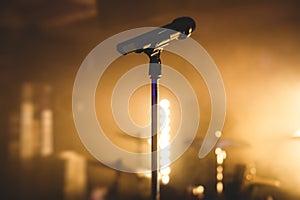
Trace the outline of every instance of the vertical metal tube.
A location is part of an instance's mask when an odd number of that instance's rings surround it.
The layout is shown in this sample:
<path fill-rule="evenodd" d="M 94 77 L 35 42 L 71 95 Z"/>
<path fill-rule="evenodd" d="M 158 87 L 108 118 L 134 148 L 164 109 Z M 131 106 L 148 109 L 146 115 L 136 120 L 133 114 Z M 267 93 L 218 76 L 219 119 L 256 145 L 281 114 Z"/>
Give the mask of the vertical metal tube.
<path fill-rule="evenodd" d="M 158 105 L 158 87 L 157 80 L 158 79 L 154 78 L 150 80 L 152 81 L 151 85 L 151 119 L 152 123 L 151 128 L 151 153 L 152 151 L 151 158 L 152 174 L 151 178 L 152 186 L 152 192 L 151 199 L 154 200 L 159 200 L 159 194 L 158 173 L 158 142 L 157 125 Z"/>
<path fill-rule="evenodd" d="M 158 166 L 158 125 L 157 121 L 158 117 L 158 81 L 161 75 L 161 63 L 160 56 L 161 50 L 150 50 L 149 52 L 145 52 L 149 57 L 150 58 L 149 69 L 149 75 L 151 79 L 151 168 L 152 172 L 151 181 L 152 188 L 151 189 L 151 200 L 159 200 L 160 198 L 158 172 L 159 167 Z"/>

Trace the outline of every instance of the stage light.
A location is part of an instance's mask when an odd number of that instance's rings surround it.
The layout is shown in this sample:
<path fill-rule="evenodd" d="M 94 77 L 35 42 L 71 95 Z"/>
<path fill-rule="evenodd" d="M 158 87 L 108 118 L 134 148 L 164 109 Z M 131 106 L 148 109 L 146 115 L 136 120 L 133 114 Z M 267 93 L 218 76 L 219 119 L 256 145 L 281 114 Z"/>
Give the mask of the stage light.
<path fill-rule="evenodd" d="M 223 167 L 222 166 L 218 166 L 217 168 L 217 172 L 223 172 Z"/>
<path fill-rule="evenodd" d="M 215 149 L 215 154 L 217 155 L 221 153 L 222 149 L 218 147 L 218 148 Z"/>
<path fill-rule="evenodd" d="M 217 167 L 216 172 L 217 170 L 216 178 L 218 182 L 217 181 L 216 189 L 218 194 L 222 193 L 223 191 L 223 183 L 222 181 L 224 176 L 223 173 L 223 163 L 227 156 L 226 151 L 218 147 L 218 148 L 215 149 L 216 158 L 217 162 Z"/>
<path fill-rule="evenodd" d="M 170 163 L 170 158 L 168 157 L 164 158 L 163 156 L 160 160 L 160 166 L 163 167 L 168 166 Z"/>
<path fill-rule="evenodd" d="M 170 129 L 171 131 L 170 124 L 170 112 L 169 108 L 170 104 L 169 100 L 165 99 L 162 99 L 159 104 L 160 112 L 160 125 L 159 140 L 158 142 L 160 150 L 159 157 L 159 162 L 160 168 L 159 175 L 163 184 L 168 184 L 170 180 L 170 179 L 169 175 L 171 170 L 169 166 L 170 162 L 170 157 L 171 153 L 169 148 L 170 140 Z"/>
<path fill-rule="evenodd" d="M 161 141 L 169 141 L 170 139 L 170 135 L 168 134 L 160 134 L 160 137 L 159 137 Z"/>
<path fill-rule="evenodd" d="M 198 186 L 193 188 L 192 193 L 193 191 L 193 195 L 198 196 L 202 196 L 204 192 L 205 189 L 204 186 L 200 185 Z"/>
<path fill-rule="evenodd" d="M 165 99 L 162 99 L 160 102 L 160 106 L 165 107 L 163 108 L 167 108 L 171 105 L 170 104 L 169 100 Z"/>
<path fill-rule="evenodd" d="M 162 128 L 161 133 L 162 134 L 169 134 L 170 130 L 170 126 L 168 125 L 166 125 Z"/>
<path fill-rule="evenodd" d="M 220 181 L 223 179 L 223 175 L 222 172 L 218 172 L 220 173 L 217 173 L 217 180 Z"/>
<path fill-rule="evenodd" d="M 160 152 L 160 157 L 163 158 L 169 158 L 170 156 L 170 152 L 168 148 L 167 150 L 161 151 Z"/>
<path fill-rule="evenodd" d="M 226 159 L 227 155 L 226 151 L 224 150 L 222 150 L 222 155 L 223 159 Z"/>
<path fill-rule="evenodd" d="M 149 178 L 150 180 L 151 176 L 151 172 L 146 172 L 142 173 L 139 173 L 138 176 L 141 177 Z"/>
<path fill-rule="evenodd" d="M 166 168 L 162 168 L 160 171 L 161 174 L 165 175 L 169 175 L 171 171 L 170 167 L 164 167 Z"/>
<path fill-rule="evenodd" d="M 161 179 L 163 184 L 165 184 L 165 185 L 169 183 L 170 179 L 171 178 L 167 175 L 163 175 Z"/>
<path fill-rule="evenodd" d="M 217 182 L 216 188 L 218 193 L 219 193 L 219 194 L 223 192 L 223 183 L 221 182 Z"/>
<path fill-rule="evenodd" d="M 169 141 L 160 141 L 159 145 L 160 149 L 166 148 L 169 144 Z"/>
<path fill-rule="evenodd" d="M 220 154 L 218 155 L 217 156 L 217 163 L 219 164 L 223 164 L 223 159 L 224 161 L 223 156 L 224 155 Z"/>

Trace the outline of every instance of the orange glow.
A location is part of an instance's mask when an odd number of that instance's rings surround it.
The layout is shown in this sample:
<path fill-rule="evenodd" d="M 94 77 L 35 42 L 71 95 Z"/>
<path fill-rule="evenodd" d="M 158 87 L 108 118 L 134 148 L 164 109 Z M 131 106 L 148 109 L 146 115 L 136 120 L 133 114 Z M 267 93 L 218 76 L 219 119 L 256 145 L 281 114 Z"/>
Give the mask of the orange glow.
<path fill-rule="evenodd" d="M 216 131 L 215 134 L 216 137 L 220 138 L 222 136 L 222 132 L 220 131 Z"/>
<path fill-rule="evenodd" d="M 219 164 L 223 164 L 223 160 L 224 160 L 222 155 L 221 154 L 217 156 L 217 163 Z"/>
<path fill-rule="evenodd" d="M 171 170 L 170 167 L 164 167 L 166 168 L 162 168 L 160 171 L 160 173 L 166 175 L 170 174 Z"/>
<path fill-rule="evenodd" d="M 204 195 L 203 194 L 205 189 L 204 186 L 200 185 L 198 186 L 193 188 L 192 193 L 193 191 L 193 195 L 198 196 Z"/>
<path fill-rule="evenodd" d="M 169 183 L 170 179 L 168 175 L 163 175 L 161 179 L 163 184 L 165 184 L 165 185 Z"/>
<path fill-rule="evenodd" d="M 222 151 L 222 149 L 218 147 L 218 148 L 215 149 L 215 154 L 217 155 L 221 153 Z"/>
<path fill-rule="evenodd" d="M 170 150 L 168 146 L 170 143 L 170 137 L 171 139 L 170 132 L 170 116 L 169 118 L 170 112 L 169 108 L 170 106 L 170 101 L 167 99 L 162 99 L 159 104 L 160 106 L 160 112 L 161 126 L 159 136 L 159 147 L 162 149 L 167 147 L 168 149 L 165 150 L 160 152 L 160 167 L 164 167 L 159 172 L 160 177 L 161 175 L 161 180 L 163 184 L 168 184 L 170 180 L 170 179 L 169 175 L 171 170 L 169 166 L 170 160 L 170 154 L 171 154 Z"/>
<path fill-rule="evenodd" d="M 223 183 L 222 182 L 218 182 L 216 186 L 217 191 L 218 193 L 222 193 L 223 191 Z"/>
<path fill-rule="evenodd" d="M 223 179 L 223 174 L 221 173 L 217 173 L 217 180 L 220 181 Z"/>
<path fill-rule="evenodd" d="M 300 138 L 300 130 L 298 130 L 294 133 L 293 137 L 296 138 Z"/>
<path fill-rule="evenodd" d="M 218 166 L 217 168 L 217 172 L 223 172 L 223 167 L 222 166 Z"/>

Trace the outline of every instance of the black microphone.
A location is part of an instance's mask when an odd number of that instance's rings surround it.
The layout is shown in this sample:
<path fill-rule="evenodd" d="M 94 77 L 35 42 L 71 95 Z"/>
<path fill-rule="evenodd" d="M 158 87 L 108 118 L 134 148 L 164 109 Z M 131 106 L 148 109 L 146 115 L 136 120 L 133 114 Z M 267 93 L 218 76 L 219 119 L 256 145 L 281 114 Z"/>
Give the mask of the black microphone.
<path fill-rule="evenodd" d="M 169 24 L 163 26 L 133 38 L 118 44 L 117 47 L 118 52 L 124 55 L 132 52 L 139 53 L 143 52 L 148 49 L 154 50 L 156 49 L 160 49 L 164 47 L 174 40 L 180 40 L 189 37 L 196 27 L 195 22 L 192 18 L 188 17 L 181 17 L 174 20 Z"/>

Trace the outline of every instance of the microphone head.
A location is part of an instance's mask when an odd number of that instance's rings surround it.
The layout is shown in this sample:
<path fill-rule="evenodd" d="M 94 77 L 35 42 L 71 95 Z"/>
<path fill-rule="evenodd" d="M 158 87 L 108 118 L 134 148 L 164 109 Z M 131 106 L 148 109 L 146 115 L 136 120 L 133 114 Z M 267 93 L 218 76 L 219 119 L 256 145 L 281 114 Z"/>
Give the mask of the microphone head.
<path fill-rule="evenodd" d="M 141 35 L 135 37 L 126 41 L 122 42 L 117 45 L 117 49 L 121 54 L 125 55 L 132 52 L 140 53 L 147 49 L 153 49 L 160 48 L 166 45 L 173 40 L 180 40 L 189 37 L 196 27 L 195 22 L 192 18 L 188 17 L 181 17 L 177 18 L 170 23 L 159 28 L 150 31 Z"/>
<path fill-rule="evenodd" d="M 196 23 L 195 22 L 192 18 L 188 17 L 182 17 L 174 19 L 171 23 L 164 26 L 161 28 L 165 28 L 173 30 L 180 32 L 184 34 L 188 37 L 190 36 L 193 31 L 194 31 L 196 27 Z M 179 39 L 183 39 L 185 38 L 181 38 Z"/>

